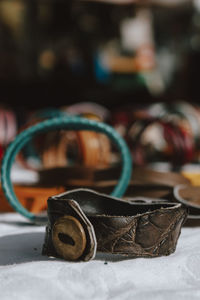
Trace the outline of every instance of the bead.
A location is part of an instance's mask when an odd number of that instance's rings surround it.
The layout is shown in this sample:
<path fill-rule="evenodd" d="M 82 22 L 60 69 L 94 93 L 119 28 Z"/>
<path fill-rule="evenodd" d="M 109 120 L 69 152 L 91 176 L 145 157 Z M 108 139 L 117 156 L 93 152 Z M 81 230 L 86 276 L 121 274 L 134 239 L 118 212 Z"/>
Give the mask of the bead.
<path fill-rule="evenodd" d="M 52 232 L 52 238 L 55 249 L 58 254 L 62 257 L 67 260 L 74 261 L 79 259 L 83 253 L 85 249 L 86 245 L 86 235 L 83 227 L 81 224 L 75 217 L 66 215 L 66 216 L 59 218 L 54 224 Z"/>

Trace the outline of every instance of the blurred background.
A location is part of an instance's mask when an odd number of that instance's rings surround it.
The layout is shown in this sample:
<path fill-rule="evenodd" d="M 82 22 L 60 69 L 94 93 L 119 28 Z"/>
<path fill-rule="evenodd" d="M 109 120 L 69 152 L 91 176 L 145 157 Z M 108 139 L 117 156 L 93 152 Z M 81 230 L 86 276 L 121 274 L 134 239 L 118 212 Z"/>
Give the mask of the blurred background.
<path fill-rule="evenodd" d="M 166 197 L 166 184 L 170 189 L 179 183 L 189 182 L 196 186 L 200 186 L 200 91 L 199 87 L 200 67 L 200 0 L 61 0 L 0 0 L 0 161 L 6 148 L 16 135 L 24 129 L 44 119 L 62 115 L 76 115 L 105 122 L 114 127 L 126 141 L 132 154 L 134 168 L 133 177 L 128 194 L 132 195 L 144 193 L 144 174 L 147 174 L 147 182 L 150 188 L 154 177 L 153 192 L 148 190 L 146 196 Z M 106 136 L 92 132 L 67 132 L 62 130 L 41 135 L 26 146 L 17 157 L 12 175 L 14 183 L 23 184 L 39 184 L 43 186 L 61 186 L 65 189 L 82 186 L 91 187 L 101 191 L 110 192 L 118 179 L 120 159 L 119 154 Z M 170 172 L 165 178 L 159 173 L 150 173 L 140 167 L 148 167 L 160 172 L 172 171 L 181 176 L 175 179 Z M 29 208 L 32 190 L 25 190 L 26 200 Z M 39 211 L 46 207 L 46 189 L 43 204 L 32 211 Z M 5 203 L 5 212 L 8 209 L 4 195 L 0 194 Z M 155 194 L 155 182 L 158 186 Z M 164 191 L 159 187 L 164 184 Z M 99 180 L 98 186 L 94 185 Z"/>
<path fill-rule="evenodd" d="M 1 102 L 11 106 L 16 109 L 20 107 L 34 108 L 43 107 L 47 105 L 56 106 L 73 104 L 78 101 L 92 101 L 104 104 L 109 108 L 127 104 L 148 104 L 159 101 L 170 102 L 181 99 L 186 101 L 199 103 L 200 92 L 198 83 L 200 60 L 200 0 L 166 0 L 126 1 L 112 0 L 108 1 L 22 0 L 0 0 L 0 80 Z"/>

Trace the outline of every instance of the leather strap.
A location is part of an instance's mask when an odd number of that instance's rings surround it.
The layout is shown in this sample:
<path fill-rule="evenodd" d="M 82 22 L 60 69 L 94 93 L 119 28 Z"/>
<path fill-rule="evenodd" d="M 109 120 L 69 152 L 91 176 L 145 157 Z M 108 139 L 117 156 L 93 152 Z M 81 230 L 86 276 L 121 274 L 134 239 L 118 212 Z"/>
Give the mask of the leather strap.
<path fill-rule="evenodd" d="M 174 252 L 176 247 L 177 241 L 180 234 L 181 227 L 185 220 L 187 215 L 187 210 L 180 204 L 165 201 L 140 198 L 133 198 L 132 200 L 126 201 L 103 194 L 98 193 L 88 189 L 77 189 L 48 198 L 48 224 L 46 228 L 46 235 L 43 247 L 43 254 L 45 255 L 64 258 L 68 260 L 78 260 L 87 261 L 95 257 L 96 251 L 114 254 L 119 254 L 134 257 L 154 257 L 164 255 L 168 255 Z M 76 243 L 80 244 L 81 250 Z"/>
<path fill-rule="evenodd" d="M 94 168 L 82 166 L 68 166 L 70 167 L 56 168 L 51 168 L 47 170 L 39 170 L 39 180 L 44 184 L 52 184 L 56 182 L 56 184 L 66 185 L 69 181 L 76 180 L 82 182 L 82 180 L 86 180 L 89 182 L 95 183 L 103 181 L 109 182 L 110 181 L 115 181 L 119 178 L 121 170 L 119 166 L 117 166 L 106 168 Z M 152 184 L 173 187 L 179 184 L 189 184 L 191 181 L 180 173 L 170 172 L 162 172 L 145 167 L 140 167 L 134 166 L 134 170 L 131 177 L 134 182 L 139 182 L 145 184 Z"/>
<path fill-rule="evenodd" d="M 62 131 L 56 131 L 47 133 L 44 138 L 44 144 L 40 152 L 41 153 L 42 165 L 44 169 L 59 167 L 64 167 L 70 164 L 68 160 L 67 155 L 68 148 L 73 147 L 73 152 L 77 153 L 77 157 L 75 157 L 75 163 L 80 162 L 85 166 L 90 167 L 105 167 L 109 165 L 110 161 L 111 147 L 109 139 L 104 135 L 96 132 L 90 131 L 77 131 L 77 133 Z M 70 140 L 70 138 L 73 134 L 73 139 Z"/>
<path fill-rule="evenodd" d="M 95 190 L 99 192 L 109 194 L 117 183 L 117 180 L 120 174 L 120 168 L 115 167 L 100 169 L 89 168 L 81 166 L 76 167 L 56 168 L 45 170 L 41 170 L 39 173 L 40 181 L 42 185 L 60 185 L 65 186 L 67 190 L 83 187 Z M 161 172 L 150 169 L 149 168 L 135 167 L 132 176 L 131 180 L 126 191 L 124 195 L 126 197 L 132 197 L 141 196 L 153 198 L 166 198 L 171 200 L 173 192 L 173 188 L 177 185 L 182 184 L 190 184 L 189 180 L 179 173 L 171 172 Z"/>

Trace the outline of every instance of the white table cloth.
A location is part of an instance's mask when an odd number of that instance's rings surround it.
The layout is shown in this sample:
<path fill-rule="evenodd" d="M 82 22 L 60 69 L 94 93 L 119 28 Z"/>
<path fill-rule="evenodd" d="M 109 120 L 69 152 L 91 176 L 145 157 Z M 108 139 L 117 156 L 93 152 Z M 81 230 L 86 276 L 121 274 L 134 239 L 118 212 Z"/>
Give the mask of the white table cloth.
<path fill-rule="evenodd" d="M 31 225 L 27 223 L 26 219 L 16 213 L 10 213 L 8 214 L 0 214 L 0 300 L 8 300 L 51 299 L 67 300 L 74 299 L 97 299 L 101 300 L 105 299 L 128 300 L 132 299 L 147 300 L 171 300 L 178 299 L 187 300 L 200 299 L 200 227 L 192 228 L 183 228 L 175 253 L 169 256 L 150 259 L 139 258 L 135 259 L 124 259 L 118 256 L 107 256 L 99 253 L 94 260 L 86 263 L 71 263 L 63 260 L 50 258 L 41 255 L 41 251 L 44 237 L 45 227 Z"/>

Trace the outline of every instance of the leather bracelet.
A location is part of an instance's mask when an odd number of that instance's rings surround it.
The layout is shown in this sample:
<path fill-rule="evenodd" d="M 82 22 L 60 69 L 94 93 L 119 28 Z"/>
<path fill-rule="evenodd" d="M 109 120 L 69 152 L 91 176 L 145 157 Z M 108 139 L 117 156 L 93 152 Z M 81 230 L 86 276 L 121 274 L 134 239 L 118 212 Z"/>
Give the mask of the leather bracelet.
<path fill-rule="evenodd" d="M 78 131 L 77 133 L 78 141 L 81 150 L 80 152 L 82 157 L 83 165 L 90 167 L 107 167 L 110 162 L 110 144 L 108 140 L 104 135 L 94 132 L 82 131 Z"/>
<path fill-rule="evenodd" d="M 29 117 L 27 122 L 20 128 L 18 133 L 19 133 L 28 128 L 35 125 L 40 122 L 46 119 L 58 117 L 67 116 L 67 113 L 61 111 L 61 110 L 54 108 L 46 108 L 48 109 L 39 110 L 34 113 Z M 27 158 L 33 157 L 37 157 L 39 161 L 39 152 L 35 144 L 32 141 L 28 143 L 27 144 L 23 150 L 26 150 L 24 151 L 20 151 L 20 152 L 17 156 L 17 160 L 24 168 L 28 169 L 37 170 L 34 166 L 28 163 L 28 159 Z M 41 140 L 44 141 L 44 140 L 45 139 Z M 39 143 L 42 144 L 44 143 Z"/>
<path fill-rule="evenodd" d="M 143 199 L 139 198 L 125 201 L 102 194 L 97 193 L 91 190 L 77 189 L 48 198 L 48 224 L 46 228 L 46 235 L 42 253 L 45 255 L 62 258 L 72 261 L 88 261 L 94 258 L 97 251 L 114 254 L 118 254 L 133 257 L 155 257 L 164 255 L 168 255 L 174 252 L 180 232 L 182 226 L 187 216 L 187 211 L 181 204 L 164 202 L 157 201 L 149 199 Z"/>
<path fill-rule="evenodd" d="M 93 167 L 100 168 L 108 166 L 110 162 L 110 157 L 111 151 L 110 142 L 108 138 L 104 135 L 93 131 L 78 131 L 74 134 L 73 132 L 67 132 L 62 131 L 58 132 L 51 132 L 45 135 L 44 140 L 44 146 L 41 152 L 42 162 L 43 168 L 64 167 L 72 163 L 76 164 L 80 163 L 85 166 L 89 167 Z M 77 153 L 77 157 L 73 157 L 74 162 L 70 162 L 67 157 L 68 149 L 72 147 L 73 145 L 73 152 Z M 93 114 L 86 114 L 86 113 L 80 116 L 97 121 L 101 121 L 99 117 Z"/>
<path fill-rule="evenodd" d="M 68 166 L 70 163 L 67 156 L 68 148 L 70 148 L 72 143 L 73 143 L 74 152 L 77 152 L 77 157 L 73 158 L 75 159 L 74 164 L 80 163 L 85 166 L 90 167 L 97 167 L 95 168 L 106 167 L 110 162 L 110 144 L 109 140 L 105 135 L 91 131 L 78 131 L 75 135 L 73 140 L 70 140 L 69 134 L 74 134 L 71 132 L 66 132 L 63 131 L 59 132 L 55 132 L 47 133 L 44 138 L 44 148 L 41 152 L 42 167 L 45 169 Z"/>
<path fill-rule="evenodd" d="M 1 177 L 2 187 L 5 195 L 7 199 L 13 208 L 20 213 L 34 222 L 45 222 L 46 218 L 39 217 L 29 212 L 21 205 L 16 196 L 14 192 L 10 177 L 10 173 L 12 165 L 17 154 L 21 150 L 25 144 L 31 140 L 35 135 L 53 130 L 65 129 L 72 130 L 91 130 L 106 134 L 114 143 L 116 145 L 120 152 L 122 160 L 122 172 L 118 183 L 114 189 L 112 193 L 113 196 L 122 196 L 127 188 L 130 178 L 131 178 L 132 166 L 131 158 L 129 150 L 125 142 L 115 130 L 111 127 L 105 124 L 90 120 L 78 117 L 60 117 L 49 120 L 44 121 L 33 126 L 20 133 L 15 139 L 8 147 L 2 161 L 1 173 Z"/>
<path fill-rule="evenodd" d="M 45 133 L 43 149 L 41 149 L 40 153 L 42 164 L 42 168 L 45 169 L 67 166 L 68 164 L 67 151 L 67 147 L 69 142 L 68 140 L 67 133 L 62 131 L 58 131 L 54 132 L 50 132 L 46 134 Z"/>
<path fill-rule="evenodd" d="M 110 143 L 108 139 L 109 138 L 104 135 L 96 132 L 82 131 L 77 131 L 77 137 L 80 150 L 79 152 L 82 157 L 82 161 L 84 166 L 91 167 L 97 167 L 95 168 L 107 167 L 110 162 L 110 155 L 111 150 Z M 80 116 L 93 120 L 100 121 L 101 121 L 101 118 L 97 115 L 96 115 L 89 113 L 85 113 Z"/>

